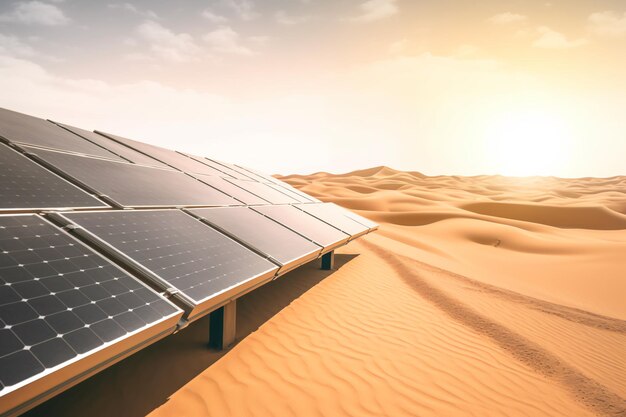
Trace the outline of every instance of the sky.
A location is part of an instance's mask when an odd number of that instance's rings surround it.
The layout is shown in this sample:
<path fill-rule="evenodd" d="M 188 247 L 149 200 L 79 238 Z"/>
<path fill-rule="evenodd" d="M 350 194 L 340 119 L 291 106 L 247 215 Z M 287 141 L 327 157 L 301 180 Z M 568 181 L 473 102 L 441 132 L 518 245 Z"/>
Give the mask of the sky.
<path fill-rule="evenodd" d="M 91 130 L 97 129 L 138 140 L 244 165 L 270 173 L 344 172 L 381 165 L 433 175 L 551 175 L 567 177 L 624 175 L 626 171 L 626 4 L 623 0 L 289 0 L 210 0 L 116 2 L 83 0 L 0 1 L 0 106 Z"/>

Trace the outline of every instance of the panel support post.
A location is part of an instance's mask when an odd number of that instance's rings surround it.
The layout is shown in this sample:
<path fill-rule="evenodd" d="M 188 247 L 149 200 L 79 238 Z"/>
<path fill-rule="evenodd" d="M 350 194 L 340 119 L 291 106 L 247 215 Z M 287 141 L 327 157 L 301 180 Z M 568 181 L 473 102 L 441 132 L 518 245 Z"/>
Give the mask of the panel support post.
<path fill-rule="evenodd" d="M 233 300 L 209 314 L 209 347 L 213 349 L 222 350 L 229 348 L 234 344 L 236 331 L 236 300 Z"/>
<path fill-rule="evenodd" d="M 335 255 L 334 250 L 322 255 L 321 260 L 321 269 L 324 270 L 332 270 L 334 269 L 335 259 Z"/>

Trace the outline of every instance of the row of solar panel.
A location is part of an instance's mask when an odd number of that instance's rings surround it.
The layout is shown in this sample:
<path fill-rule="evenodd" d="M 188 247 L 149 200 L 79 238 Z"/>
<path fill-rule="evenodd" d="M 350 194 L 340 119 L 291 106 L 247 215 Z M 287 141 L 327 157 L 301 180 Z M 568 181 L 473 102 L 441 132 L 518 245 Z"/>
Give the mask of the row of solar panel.
<path fill-rule="evenodd" d="M 0 412 L 27 405 L 29 400 L 94 367 L 104 359 L 121 358 L 141 345 L 173 332 L 179 319 L 194 320 L 248 291 L 369 231 L 369 227 L 358 222 L 336 205 L 314 204 L 191 209 L 186 212 L 177 209 L 65 212 L 49 213 L 49 221 L 37 214 L 0 215 L 0 393 L 3 399 Z M 174 305 L 156 292 L 169 296 Z"/>
<path fill-rule="evenodd" d="M 185 154 L 108 134 L 91 132 L 6 110 L 0 108 L 0 137 L 10 146 L 0 146 L 0 211 L 56 209 L 60 208 L 155 207 L 233 206 L 244 205 L 310 203 L 319 201 L 273 178 L 242 167 Z"/>
<path fill-rule="evenodd" d="M 238 296 L 376 228 L 376 224 L 332 204 L 323 203 L 271 177 L 238 166 L 173 151 L 103 133 L 95 133 L 0 109 L 0 174 L 0 212 L 29 211 L 40 214 L 0 214 L 0 408 L 0 412 L 20 413 L 60 388 L 73 385 L 91 373 L 176 330 L 179 320 L 193 321 Z M 110 210 L 118 208 L 139 208 L 143 210 Z"/>

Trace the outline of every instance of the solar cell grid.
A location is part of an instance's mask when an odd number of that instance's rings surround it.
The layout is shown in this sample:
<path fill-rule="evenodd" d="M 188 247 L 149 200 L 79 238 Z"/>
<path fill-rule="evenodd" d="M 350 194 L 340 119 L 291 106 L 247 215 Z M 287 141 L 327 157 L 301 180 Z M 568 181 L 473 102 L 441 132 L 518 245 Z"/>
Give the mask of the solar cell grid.
<path fill-rule="evenodd" d="M 4 324 L 0 329 L 0 380 L 4 387 L 9 387 L 97 348 L 108 342 L 112 342 L 167 317 L 177 314 L 178 310 L 166 300 L 62 231 L 35 214 L 22 216 L 0 216 L 0 322 Z"/>
<path fill-rule="evenodd" d="M 32 161 L 6 145 L 0 143 L 0 209 L 37 209 L 71 207 L 107 207 L 107 205 Z"/>
<path fill-rule="evenodd" d="M 147 269 L 198 303 L 234 286 L 277 269 L 276 266 L 215 230 L 179 210 L 143 210 L 136 212 L 101 212 L 67 213 L 64 216 Z"/>

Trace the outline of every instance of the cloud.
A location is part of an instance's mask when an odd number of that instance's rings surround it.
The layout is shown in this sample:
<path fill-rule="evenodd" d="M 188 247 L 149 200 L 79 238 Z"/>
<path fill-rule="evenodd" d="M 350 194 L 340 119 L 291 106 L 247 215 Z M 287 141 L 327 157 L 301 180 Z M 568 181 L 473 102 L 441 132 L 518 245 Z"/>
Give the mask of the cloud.
<path fill-rule="evenodd" d="M 589 27 L 590 31 L 601 36 L 618 37 L 626 36 L 626 11 L 621 15 L 618 13 L 610 11 L 604 11 L 591 14 L 588 19 Z"/>
<path fill-rule="evenodd" d="M 212 23 L 223 23 L 228 21 L 229 20 L 225 17 L 221 15 L 217 14 L 210 9 L 205 9 L 202 13 L 202 17 L 203 17 Z"/>
<path fill-rule="evenodd" d="M 579 47 L 587 44 L 590 42 L 583 38 L 574 40 L 570 40 L 563 34 L 545 26 L 541 26 L 536 29 L 536 38 L 532 45 L 537 48 L 554 49 L 569 49 Z"/>
<path fill-rule="evenodd" d="M 137 27 L 136 32 L 138 36 L 149 44 L 151 50 L 156 57 L 173 62 L 183 62 L 192 61 L 198 59 L 202 51 L 200 47 L 195 42 L 192 36 L 186 33 L 176 33 L 154 21 L 146 21 Z"/>
<path fill-rule="evenodd" d="M 28 2 L 15 3 L 12 10 L 0 15 L 0 21 L 30 24 L 38 24 L 50 26 L 57 26 L 67 24 L 70 20 L 61 9 L 54 5 L 40 2 L 41 1 L 26 1 Z"/>
<path fill-rule="evenodd" d="M 31 57 L 36 55 L 36 51 L 31 47 L 23 42 L 18 38 L 12 35 L 8 35 L 0 34 L 0 55 L 12 56 L 17 57 Z"/>
<path fill-rule="evenodd" d="M 282 10 L 278 10 L 274 15 L 276 22 L 283 25 L 294 25 L 305 22 L 310 19 L 305 16 L 293 16 Z"/>
<path fill-rule="evenodd" d="M 359 5 L 361 12 L 359 15 L 345 19 L 346 21 L 359 22 L 370 22 L 386 18 L 396 14 L 399 10 L 395 0 L 369 0 Z"/>
<path fill-rule="evenodd" d="M 218 53 L 247 56 L 253 55 L 256 53 L 241 43 L 241 36 L 230 27 L 224 26 L 206 34 L 202 38 L 209 46 L 211 50 Z"/>
<path fill-rule="evenodd" d="M 108 8 L 113 9 L 117 9 L 122 10 L 141 16 L 154 20 L 159 19 L 158 15 L 154 12 L 150 10 L 144 11 L 139 9 L 131 3 L 112 3 L 108 4 Z"/>
<path fill-rule="evenodd" d="M 259 15 L 255 10 L 254 4 L 248 0 L 223 0 L 223 4 L 228 8 L 235 12 L 238 17 L 243 20 L 252 20 L 258 17 Z"/>
<path fill-rule="evenodd" d="M 486 20 L 489 22 L 498 25 L 506 25 L 519 22 L 525 21 L 527 18 L 527 16 L 519 14 L 508 12 L 503 12 L 505 13 L 500 13 L 493 16 Z"/>

